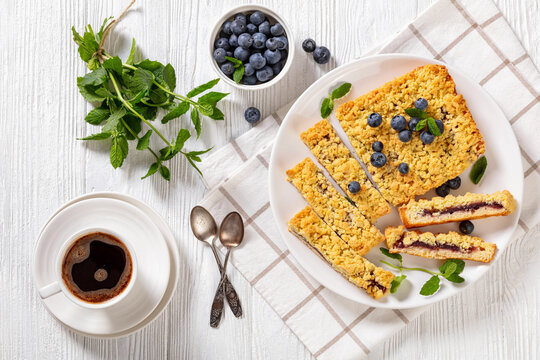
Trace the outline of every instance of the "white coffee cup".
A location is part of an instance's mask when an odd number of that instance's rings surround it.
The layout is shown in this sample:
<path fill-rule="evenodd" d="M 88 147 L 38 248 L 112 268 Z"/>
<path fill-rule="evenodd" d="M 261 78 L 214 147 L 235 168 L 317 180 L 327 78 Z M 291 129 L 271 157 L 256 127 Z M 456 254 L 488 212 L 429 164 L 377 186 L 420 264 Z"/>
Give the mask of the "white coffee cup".
<path fill-rule="evenodd" d="M 107 229 L 99 228 L 89 228 L 78 232 L 72 235 L 61 247 L 57 255 L 55 268 L 56 274 L 56 280 L 48 285 L 41 287 L 38 291 L 41 298 L 45 299 L 61 292 L 69 299 L 78 305 L 92 309 L 101 309 L 109 307 L 122 301 L 129 293 L 136 281 L 137 277 L 137 260 L 132 246 L 128 240 L 120 236 L 114 232 Z M 62 277 L 62 268 L 64 257 L 74 242 L 84 236 L 93 233 L 103 233 L 111 235 L 120 240 L 127 248 L 131 257 L 132 267 L 132 273 L 128 284 L 122 292 L 110 299 L 102 302 L 94 303 L 84 301 L 73 294 L 67 287 Z"/>

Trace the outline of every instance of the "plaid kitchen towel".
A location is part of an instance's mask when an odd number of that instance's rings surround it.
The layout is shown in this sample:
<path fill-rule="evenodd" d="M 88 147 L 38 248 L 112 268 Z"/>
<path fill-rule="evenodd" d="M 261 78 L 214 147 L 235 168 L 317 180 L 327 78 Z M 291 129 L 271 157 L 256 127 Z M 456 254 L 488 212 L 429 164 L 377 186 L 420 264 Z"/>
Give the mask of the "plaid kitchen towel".
<path fill-rule="evenodd" d="M 376 309 L 352 302 L 327 290 L 301 268 L 290 254 L 282 240 L 272 217 L 267 190 L 268 166 L 273 141 L 289 105 L 268 117 L 248 132 L 206 158 L 201 166 L 210 192 L 201 204 L 220 219 L 230 211 L 237 211 L 243 216 L 246 226 L 246 242 L 233 254 L 232 263 L 255 288 L 312 353 L 318 359 L 357 359 L 366 356 L 375 345 L 387 338 L 425 310 L 421 309 L 398 310 Z M 540 113 L 540 74 L 500 12 L 490 0 L 468 1 L 440 0 L 389 41 L 371 53 L 410 53 L 430 57 L 452 64 L 478 82 L 496 101 L 510 122 L 520 144 L 525 173 L 525 194 L 540 186 L 540 148 L 536 139 L 540 138 L 540 125 L 534 114 Z M 515 237 L 520 237 L 540 221 L 539 197 L 529 196 L 523 199 L 521 217 Z"/>

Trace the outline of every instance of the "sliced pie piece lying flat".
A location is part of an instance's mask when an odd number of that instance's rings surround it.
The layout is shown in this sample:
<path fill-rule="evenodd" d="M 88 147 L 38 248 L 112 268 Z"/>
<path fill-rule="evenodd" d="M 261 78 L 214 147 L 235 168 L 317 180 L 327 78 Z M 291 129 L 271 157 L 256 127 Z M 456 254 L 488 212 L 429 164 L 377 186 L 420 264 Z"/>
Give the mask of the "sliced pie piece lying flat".
<path fill-rule="evenodd" d="M 371 296 L 376 299 L 386 295 L 389 291 L 394 274 L 374 265 L 355 251 L 346 243 L 332 231 L 332 229 L 324 222 L 308 207 L 307 207 L 292 218 L 288 224 L 289 231 L 302 241 L 319 256 L 328 263 L 347 280 L 356 286 L 365 290 Z"/>
<path fill-rule="evenodd" d="M 504 216 L 513 213 L 516 208 L 516 203 L 513 197 L 508 190 L 496 192 L 492 194 L 476 194 L 470 193 L 460 196 L 435 197 L 430 200 L 423 199 L 416 201 L 411 201 L 407 204 L 400 207 L 399 212 L 403 224 L 408 228 L 422 227 L 423 226 L 476 219 L 494 216 Z"/>
<path fill-rule="evenodd" d="M 374 226 L 370 222 L 360 211 L 357 207 L 352 204 L 342 195 L 335 188 L 311 159 L 307 158 L 286 172 L 288 179 L 299 191 L 318 216 L 350 246 L 361 255 L 367 254 L 372 247 L 384 240 L 383 234 Z"/>
<path fill-rule="evenodd" d="M 440 65 L 424 65 L 352 101 L 343 104 L 336 110 L 336 116 L 355 150 L 367 167 L 384 198 L 390 203 L 396 206 L 407 202 L 416 196 L 424 194 L 428 191 L 459 175 L 477 159 L 484 151 L 484 142 L 462 95 L 457 95 L 455 84 L 445 67 Z M 424 98 L 428 101 L 427 116 L 442 121 L 444 128 L 442 135 L 435 137 L 432 143 L 424 144 L 420 139 L 420 133 L 413 131 L 411 140 L 407 142 L 400 141 L 397 131 L 391 127 L 391 121 L 394 116 L 401 115 L 409 122 L 410 118 L 404 110 L 415 107 L 415 99 Z M 374 166 L 369 162 L 373 153 L 372 144 L 380 140 L 383 144 L 382 153 L 386 156 L 387 162 L 379 168 Z M 378 113 L 382 118 L 381 126 L 369 127 L 367 120 L 371 113 Z M 409 172 L 404 175 L 399 172 L 398 167 L 401 162 L 409 165 Z"/>
<path fill-rule="evenodd" d="M 387 247 L 391 253 L 402 253 L 434 259 L 460 259 L 477 261 L 486 263 L 492 260 L 497 248 L 495 244 L 491 243 L 485 242 L 480 238 L 461 234 L 454 232 L 433 234 L 429 232 L 411 231 L 406 231 L 403 225 L 398 227 L 388 227 L 385 231 Z"/>
<path fill-rule="evenodd" d="M 361 165 L 352 155 L 333 128 L 327 120 L 322 120 L 313 127 L 300 135 L 300 137 L 316 157 L 320 164 L 324 166 L 330 175 L 359 209 L 366 218 L 373 222 L 377 219 L 387 214 L 392 210 L 379 192 L 372 184 Z M 360 192 L 352 193 L 348 190 L 348 185 L 353 181 L 357 181 L 361 186 Z"/>

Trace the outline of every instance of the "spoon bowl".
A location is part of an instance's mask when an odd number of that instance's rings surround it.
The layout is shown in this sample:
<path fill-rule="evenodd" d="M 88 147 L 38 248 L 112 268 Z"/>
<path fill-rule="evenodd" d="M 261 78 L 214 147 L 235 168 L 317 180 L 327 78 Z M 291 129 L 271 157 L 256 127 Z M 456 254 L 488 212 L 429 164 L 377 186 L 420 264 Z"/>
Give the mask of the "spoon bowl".
<path fill-rule="evenodd" d="M 239 213 L 235 212 L 230 212 L 224 219 L 220 227 L 219 232 L 219 237 L 221 242 L 226 248 L 230 249 L 236 247 L 240 245 L 244 237 L 244 224 L 242 218 Z"/>
<path fill-rule="evenodd" d="M 212 215 L 203 207 L 199 206 L 195 206 L 192 210 L 190 216 L 190 223 L 193 233 L 197 239 L 210 245 L 212 245 L 212 242 L 215 238 L 218 233 L 217 225 Z"/>

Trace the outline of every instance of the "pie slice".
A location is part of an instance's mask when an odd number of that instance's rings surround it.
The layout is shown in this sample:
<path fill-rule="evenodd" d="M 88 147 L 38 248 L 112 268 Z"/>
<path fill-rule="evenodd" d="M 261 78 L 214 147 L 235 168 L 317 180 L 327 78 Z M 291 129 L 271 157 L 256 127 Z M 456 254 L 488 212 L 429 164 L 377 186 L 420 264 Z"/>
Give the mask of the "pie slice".
<path fill-rule="evenodd" d="M 470 260 L 488 263 L 493 259 L 497 246 L 492 243 L 485 242 L 480 238 L 461 234 L 454 232 L 434 234 L 430 232 L 410 231 L 406 231 L 403 225 L 398 227 L 387 227 L 385 231 L 386 241 L 387 247 L 391 253 L 402 253 L 434 259 L 457 259 Z"/>
<path fill-rule="evenodd" d="M 289 221 L 289 231 L 302 241 L 313 251 L 320 257 L 328 263 L 347 280 L 356 286 L 365 290 L 371 296 L 376 299 L 380 298 L 388 294 L 392 280 L 396 277 L 392 273 L 374 265 L 353 249 L 332 231 L 332 229 L 324 222 L 308 207 L 306 207 Z"/>
<path fill-rule="evenodd" d="M 389 213 L 391 209 L 380 193 L 374 187 L 359 162 L 355 159 L 327 120 L 322 120 L 313 127 L 300 135 L 300 137 L 316 157 L 320 164 L 324 166 L 330 175 L 354 203 L 366 218 L 372 222 L 381 217 Z M 353 181 L 357 181 L 361 186 L 360 192 L 352 193 L 348 190 L 348 185 Z"/>
<path fill-rule="evenodd" d="M 484 142 L 462 95 L 457 95 L 455 84 L 445 67 L 440 65 L 424 65 L 352 101 L 343 104 L 336 110 L 336 116 L 355 150 L 367 167 L 384 198 L 390 203 L 396 206 L 408 202 L 416 195 L 421 195 L 434 188 L 459 175 L 477 159 L 484 151 Z M 397 115 L 403 115 L 407 121 L 411 118 L 405 113 L 405 109 L 414 108 L 415 102 L 419 97 L 428 101 L 427 115 L 444 123 L 444 130 L 441 136 L 435 137 L 431 144 L 424 144 L 420 139 L 419 132 L 412 132 L 412 139 L 407 142 L 400 141 L 397 131 L 391 127 L 391 119 Z M 376 141 L 381 141 L 383 145 L 382 153 L 386 156 L 387 162 L 381 167 L 374 167 L 370 162 L 370 158 L 373 153 L 371 146 Z M 382 124 L 377 127 L 368 126 L 367 119 L 371 113 L 379 113 L 382 118 Z M 409 172 L 404 175 L 399 172 L 398 167 L 401 162 L 409 165 Z"/>
<path fill-rule="evenodd" d="M 384 240 L 383 234 L 361 213 L 359 209 L 349 202 L 344 196 L 339 193 L 325 176 L 321 170 L 315 165 L 311 159 L 307 158 L 286 172 L 288 179 L 299 191 L 320 218 L 359 254 L 364 256 L 374 246 Z"/>
<path fill-rule="evenodd" d="M 516 208 L 516 203 L 512 195 L 509 191 L 505 190 L 496 192 L 492 194 L 479 194 L 467 193 L 466 195 L 458 196 L 435 197 L 430 200 L 423 199 L 416 201 L 413 200 L 399 208 L 399 214 L 404 225 L 408 228 L 413 228 L 437 224 L 484 218 L 494 216 L 504 216 L 513 213 Z"/>

